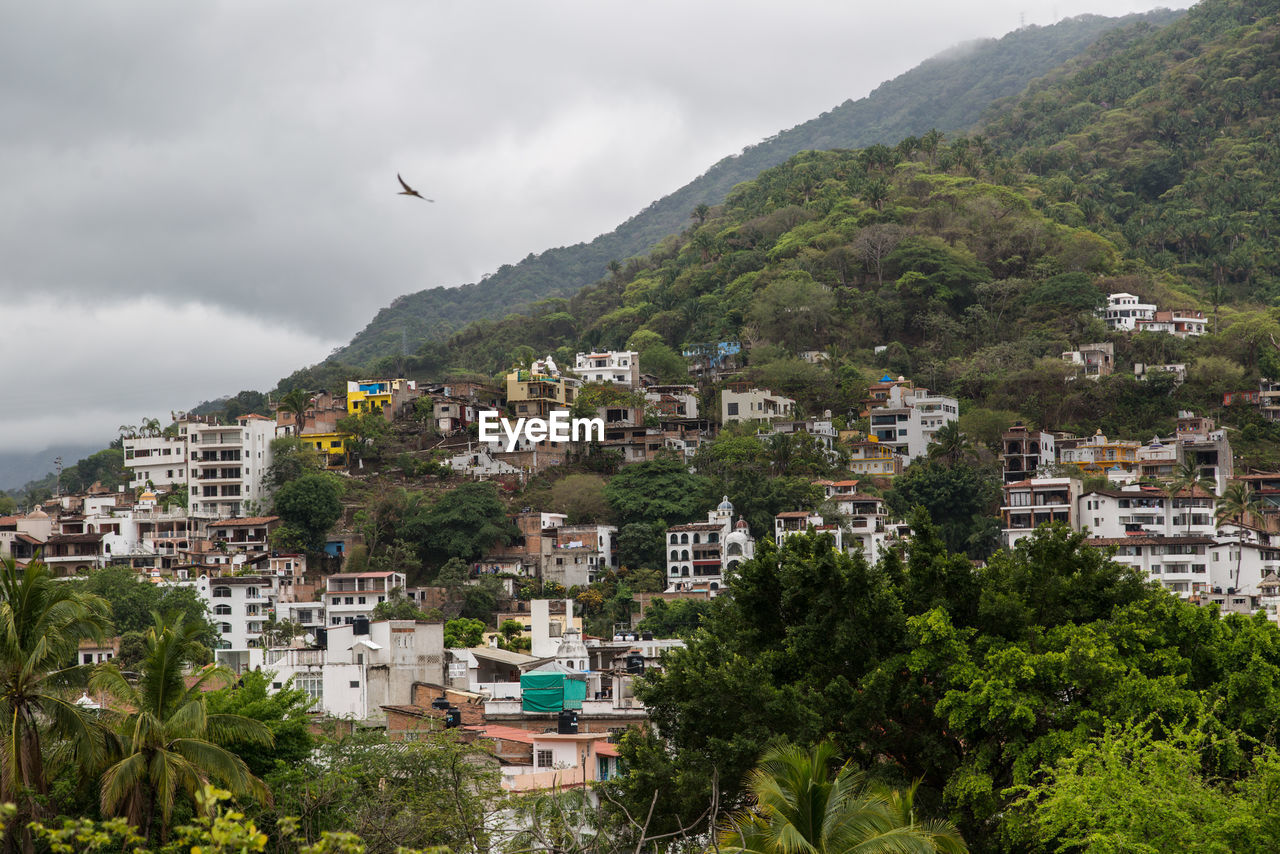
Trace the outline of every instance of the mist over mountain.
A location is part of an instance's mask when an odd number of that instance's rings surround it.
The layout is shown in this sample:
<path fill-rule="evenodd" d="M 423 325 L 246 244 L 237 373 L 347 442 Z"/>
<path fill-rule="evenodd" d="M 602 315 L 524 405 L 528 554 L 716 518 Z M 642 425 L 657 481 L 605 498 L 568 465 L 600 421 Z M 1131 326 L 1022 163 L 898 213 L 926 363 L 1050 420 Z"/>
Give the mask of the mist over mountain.
<path fill-rule="evenodd" d="M 859 148 L 878 143 L 895 144 L 902 138 L 935 129 L 946 132 L 968 130 L 996 100 L 1021 92 L 1029 83 L 1082 53 L 1104 33 L 1115 32 L 1114 41 L 1138 39 L 1185 13 L 1163 10 L 1151 13 L 1114 18 L 1086 14 L 1044 27 L 1025 27 L 998 39 L 981 40 L 956 46 L 879 87 L 863 99 L 847 101 L 824 114 L 721 160 L 696 180 L 657 201 L 613 230 L 588 243 L 550 249 L 499 269 L 479 282 L 452 288 L 438 287 L 402 296 L 380 312 L 348 345 L 332 353 L 331 360 L 351 365 L 367 365 L 377 359 L 416 351 L 425 342 L 440 342 L 475 319 L 499 317 L 545 298 L 567 296 L 606 275 L 611 261 L 622 262 L 645 251 L 666 236 L 687 227 L 690 213 L 698 204 L 720 204 L 735 185 L 805 150 Z"/>

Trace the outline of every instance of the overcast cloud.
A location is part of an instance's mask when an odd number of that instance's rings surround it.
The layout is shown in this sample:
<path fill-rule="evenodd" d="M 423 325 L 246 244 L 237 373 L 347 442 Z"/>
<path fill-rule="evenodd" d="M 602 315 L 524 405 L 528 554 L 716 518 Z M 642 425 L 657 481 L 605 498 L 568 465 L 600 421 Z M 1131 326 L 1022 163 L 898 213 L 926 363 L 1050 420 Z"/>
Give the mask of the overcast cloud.
<path fill-rule="evenodd" d="M 76 4 L 25 3 L 9 8 L 0 32 L 0 418 L 0 450 L 38 449 L 54 441 L 109 441 L 116 427 L 248 388 L 266 389 L 295 368 L 321 360 L 400 293 L 473 281 L 532 252 L 589 240 L 692 179 L 718 159 L 868 91 L 958 41 L 1001 35 L 1019 26 L 1087 12 L 1115 15 L 1175 4 L 1132 0 L 925 0 L 903 5 L 842 0 L 655 2 L 516 0 L 509 2 L 133 2 Z M 397 172 L 436 204 L 396 195 Z"/>

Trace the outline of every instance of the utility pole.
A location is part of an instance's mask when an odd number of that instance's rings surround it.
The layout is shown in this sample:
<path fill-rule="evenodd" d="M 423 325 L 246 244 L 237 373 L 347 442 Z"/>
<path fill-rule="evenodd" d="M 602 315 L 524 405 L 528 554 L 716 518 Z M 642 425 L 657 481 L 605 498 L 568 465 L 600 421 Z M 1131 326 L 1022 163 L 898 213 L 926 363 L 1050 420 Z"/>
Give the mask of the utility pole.
<path fill-rule="evenodd" d="M 61 456 L 56 456 L 54 462 L 55 464 L 56 474 L 55 497 L 60 499 L 61 491 L 61 480 L 63 468 L 63 460 Z"/>

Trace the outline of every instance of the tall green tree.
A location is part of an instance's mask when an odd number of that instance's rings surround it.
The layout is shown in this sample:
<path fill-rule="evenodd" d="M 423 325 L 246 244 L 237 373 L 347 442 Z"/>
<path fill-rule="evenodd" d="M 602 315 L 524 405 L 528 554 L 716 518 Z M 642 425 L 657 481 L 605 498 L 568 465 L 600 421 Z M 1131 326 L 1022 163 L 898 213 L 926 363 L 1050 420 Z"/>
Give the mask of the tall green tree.
<path fill-rule="evenodd" d="M 278 490 L 274 499 L 275 510 L 285 524 L 299 534 L 307 550 L 322 551 L 329 531 L 342 515 L 342 484 L 330 474 L 315 473 L 304 475 L 287 483 Z"/>
<path fill-rule="evenodd" d="M 209 713 L 204 692 L 216 681 L 231 682 L 234 676 L 224 668 L 207 666 L 187 680 L 186 669 L 199 649 L 198 626 L 187 623 L 181 615 L 172 615 L 168 622 L 157 613 L 153 627 L 146 634 L 147 653 L 140 665 L 140 676 L 133 682 L 112 660 L 96 668 L 90 680 L 91 689 L 108 693 L 123 712 L 113 714 L 108 764 L 101 778 L 101 808 L 104 814 L 123 816 L 147 837 L 167 838 L 174 807 L 180 794 L 192 799 L 211 780 L 235 793 L 268 800 L 271 794 L 240 757 L 223 745 L 231 743 L 272 746 L 274 737 L 264 723 L 235 714 Z"/>
<path fill-rule="evenodd" d="M 88 713 L 72 701 L 74 683 L 85 674 L 75 665 L 79 642 L 88 639 L 102 639 L 110 623 L 107 602 L 54 579 L 43 563 L 33 561 L 21 569 L 11 557 L 0 558 L 0 734 L 3 738 L 3 756 L 0 762 L 0 800 L 17 805 L 20 817 L 28 820 L 37 817 L 39 802 L 50 791 L 45 765 L 50 753 L 43 736 L 64 740 L 82 766 L 89 766 L 101 757 L 101 740 Z M 5 839 L 11 848 L 17 843 L 12 834 Z"/>

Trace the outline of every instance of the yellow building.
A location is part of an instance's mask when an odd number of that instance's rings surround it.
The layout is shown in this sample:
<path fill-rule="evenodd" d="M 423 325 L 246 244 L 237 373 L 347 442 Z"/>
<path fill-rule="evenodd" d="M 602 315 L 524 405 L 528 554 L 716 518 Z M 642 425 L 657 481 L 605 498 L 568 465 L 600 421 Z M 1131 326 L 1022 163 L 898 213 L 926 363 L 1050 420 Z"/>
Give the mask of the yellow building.
<path fill-rule="evenodd" d="M 348 381 L 347 386 L 347 413 L 353 415 L 374 412 L 384 412 L 390 420 L 402 405 L 418 397 L 416 381 L 400 378 L 391 380 Z"/>
<path fill-rule="evenodd" d="M 530 369 L 512 371 L 506 375 L 506 386 L 508 406 L 516 417 L 548 417 L 552 410 L 568 408 L 576 399 L 579 383 L 576 379 L 561 374 L 549 359 L 536 361 Z"/>
<path fill-rule="evenodd" d="M 1105 476 L 1112 479 L 1118 473 L 1126 475 L 1134 471 L 1138 464 L 1137 453 L 1143 443 L 1131 440 L 1110 440 L 1099 429 L 1093 436 L 1080 440 L 1073 446 L 1062 441 L 1058 442 L 1059 462 L 1065 465 L 1073 465 L 1078 467 L 1087 475 Z"/>
<path fill-rule="evenodd" d="M 343 463 L 346 453 L 345 442 L 350 438 L 348 434 L 333 432 L 323 433 L 305 433 L 298 437 L 303 447 L 316 451 L 324 460 L 327 467 L 339 466 Z"/>
<path fill-rule="evenodd" d="M 883 445 L 873 436 L 867 440 L 851 442 L 848 468 L 857 474 L 877 476 L 895 476 L 903 472 L 903 458 L 890 447 Z"/>

